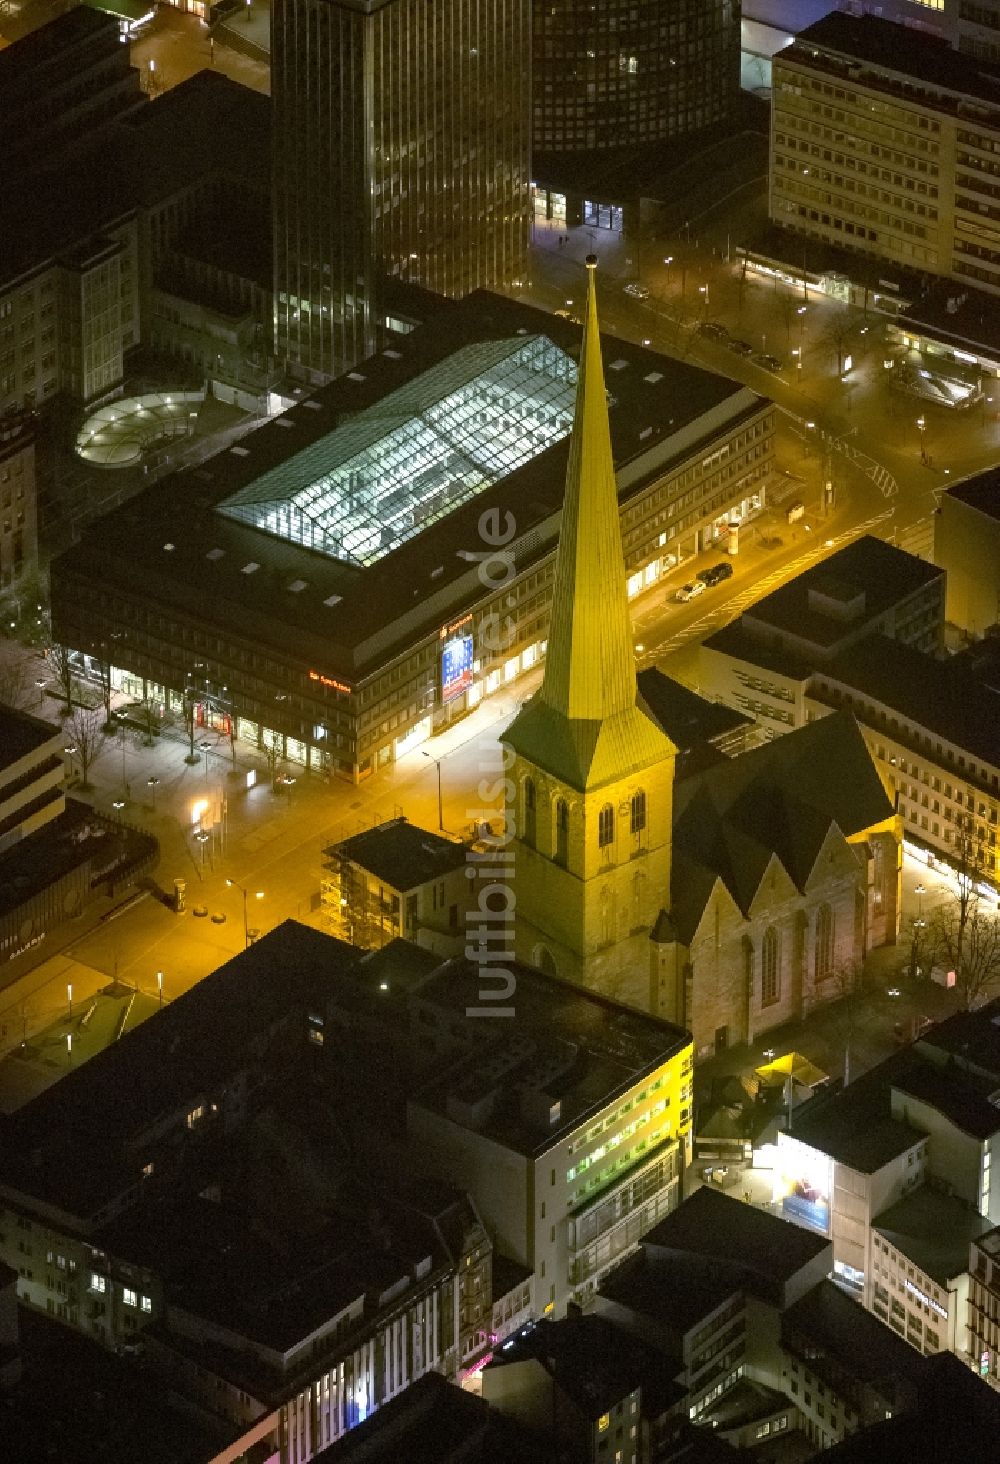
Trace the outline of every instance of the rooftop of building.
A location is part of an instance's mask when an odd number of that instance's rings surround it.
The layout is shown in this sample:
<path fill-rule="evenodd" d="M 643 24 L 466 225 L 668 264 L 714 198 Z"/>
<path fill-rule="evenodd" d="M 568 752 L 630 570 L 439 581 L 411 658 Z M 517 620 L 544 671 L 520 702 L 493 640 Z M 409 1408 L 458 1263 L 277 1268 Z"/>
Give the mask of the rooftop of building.
<path fill-rule="evenodd" d="M 602 1278 L 598 1293 L 607 1300 L 653 1320 L 660 1321 L 678 1338 L 742 1292 L 743 1278 L 738 1272 L 738 1261 L 731 1257 L 720 1266 L 717 1256 L 695 1257 L 689 1253 L 679 1256 L 666 1254 L 653 1247 L 640 1246 L 639 1250 Z"/>
<path fill-rule="evenodd" d="M 780 1301 L 785 1285 L 830 1249 L 829 1240 L 781 1218 L 755 1208 L 708 1186 L 702 1186 L 644 1236 L 642 1244 L 654 1254 L 657 1249 L 694 1255 L 722 1265 L 733 1264 L 742 1270 L 748 1289 L 770 1301 Z"/>
<path fill-rule="evenodd" d="M 527 1284 L 533 1277 L 533 1271 L 525 1265 L 494 1252 L 492 1259 L 493 1296 L 494 1301 Z"/>
<path fill-rule="evenodd" d="M 952 1353 L 942 1352 L 925 1359 L 926 1371 L 915 1408 L 852 1434 L 821 1455 L 825 1464 L 912 1464 L 919 1459 L 961 1459 L 964 1464 L 995 1464 L 1000 1426 L 1000 1396 Z"/>
<path fill-rule="evenodd" d="M 529 1158 L 543 1154 L 564 1136 L 691 1045 L 690 1034 L 672 1024 L 535 969 L 508 961 L 504 967 L 516 982 L 516 1001 L 502 1037 L 495 1032 L 493 1023 L 479 1023 L 477 1049 L 419 1091 L 412 1101 Z M 414 1000 L 460 1014 L 483 1009 L 483 967 L 472 961 L 457 957 L 438 966 L 411 992 Z"/>
<path fill-rule="evenodd" d="M 825 657 L 841 643 L 852 638 L 932 582 L 943 582 L 945 571 L 871 535 L 860 537 L 767 594 L 741 616 L 744 627 L 769 638 L 771 644 L 782 648 L 785 636 L 796 653 L 806 647 Z"/>
<path fill-rule="evenodd" d="M 782 1340 L 794 1350 L 806 1353 L 810 1370 L 831 1381 L 847 1376 L 870 1384 L 880 1391 L 907 1385 L 919 1389 L 926 1381 L 926 1362 L 920 1353 L 830 1279 L 823 1279 L 789 1308 L 782 1318 Z"/>
<path fill-rule="evenodd" d="M 754 726 L 753 718 L 718 701 L 710 701 L 653 666 L 639 672 L 637 678 L 639 694 L 654 719 L 678 749 L 679 760 L 685 768 L 694 766 L 700 755 L 704 755 L 709 745 Z M 718 753 L 710 758 L 715 762 Z"/>
<path fill-rule="evenodd" d="M 447 1381 L 441 1374 L 430 1371 L 333 1444 L 313 1456 L 313 1464 L 397 1464 L 483 1464 L 554 1464 L 550 1441 L 533 1436 L 524 1426 L 490 1408 L 482 1399 Z"/>
<path fill-rule="evenodd" d="M 229 1078 L 254 1060 L 254 1045 L 325 991 L 334 973 L 357 964 L 363 954 L 333 938 L 288 920 L 84 1065 L 72 1071 L 0 1125 L 0 1184 L 84 1219 L 98 1216 L 104 1206 L 141 1181 L 141 1136 L 152 1123 L 179 1113 L 183 1106 L 223 1090 Z"/>
<path fill-rule="evenodd" d="M 508 550 L 520 571 L 554 548 L 565 487 L 569 436 L 544 423 L 532 430 L 551 444 L 503 472 L 490 467 L 491 487 L 450 497 L 465 410 L 461 382 L 494 370 L 469 366 L 486 352 L 502 371 L 524 350 L 555 364 L 541 372 L 553 390 L 568 385 L 580 347 L 580 327 L 523 303 L 478 290 L 460 302 L 440 302 L 437 313 L 353 370 L 197 468 L 164 481 L 105 518 L 58 561 L 55 572 L 95 577 L 186 617 L 193 615 L 315 669 L 335 691 L 347 689 L 421 632 L 437 632 L 482 598 L 480 520 L 487 510 L 502 527 L 512 514 L 517 534 Z M 614 455 L 622 499 L 761 410 L 761 397 L 723 378 L 607 335 L 603 341 Z M 340 456 L 340 478 L 377 445 L 396 441 L 400 528 L 390 545 L 369 505 L 338 558 L 333 556 L 337 517 L 321 504 L 331 443 Z M 283 513 L 305 542 L 287 539 L 217 510 L 225 503 L 277 525 Z M 384 420 L 390 402 L 407 403 L 405 422 Z M 443 402 L 452 402 L 454 422 L 434 425 Z M 430 431 L 435 448 L 430 460 L 419 445 Z M 433 498 L 433 513 L 418 503 L 422 492 Z M 414 449 L 421 453 L 419 474 L 411 461 Z M 316 525 L 305 510 L 316 499 Z"/>
<path fill-rule="evenodd" d="M 995 467 L 986 471 L 953 483 L 944 494 L 944 498 L 963 503 L 989 518 L 1000 521 L 1000 473 Z"/>
<path fill-rule="evenodd" d="M 817 668 L 817 677 L 847 689 L 846 703 L 850 706 L 855 692 L 859 698 L 858 714 L 863 716 L 863 701 L 870 699 L 993 768 L 1000 766 L 1000 692 L 979 678 L 965 658 L 939 658 L 882 634 L 870 634 L 843 650 L 828 663 Z"/>
<path fill-rule="evenodd" d="M 773 858 L 777 857 L 798 890 L 804 888 L 833 827 L 848 840 L 893 817 L 893 805 L 853 715 L 838 711 L 676 783 L 674 805 L 674 858 L 670 915 L 679 938 L 686 944 L 695 932 L 716 879 L 722 880 L 739 909 L 747 915 Z"/>
<path fill-rule="evenodd" d="M 967 1269 L 969 1258 L 969 1243 L 990 1231 L 991 1223 L 959 1198 L 925 1184 L 879 1214 L 871 1224 L 886 1240 L 941 1286 Z"/>
<path fill-rule="evenodd" d="M 813 1098 L 795 1110 L 791 1132 L 792 1138 L 861 1173 L 872 1174 L 920 1143 L 926 1136 L 911 1125 L 892 1118 L 891 1083 L 916 1065 L 911 1050 L 900 1050 L 853 1081 L 849 1086 L 817 1092 Z"/>
<path fill-rule="evenodd" d="M 994 1090 L 993 1082 L 984 1081 L 962 1071 L 957 1063 L 945 1068 L 924 1062 L 919 1062 L 892 1080 L 894 1112 L 905 1113 L 908 1107 L 907 1098 L 912 1099 L 932 1107 L 963 1133 L 979 1141 L 985 1141 L 1000 1131 L 1000 1109 L 991 1102 L 989 1096 Z"/>
<path fill-rule="evenodd" d="M 57 738 L 64 735 L 56 725 L 49 723 L 22 710 L 0 704 L 0 771 L 45 748 Z"/>
<path fill-rule="evenodd" d="M 125 220 L 136 207 L 151 207 L 192 187 L 196 181 L 214 173 L 251 192 L 260 193 L 270 154 L 270 99 L 207 68 L 116 122 L 110 131 L 69 158 L 50 157 L 9 188 L 0 220 L 0 284 L 43 266 Z M 117 23 L 82 6 L 69 14 L 86 14 L 101 25 Z M 18 47 L 12 46 L 1 59 L 14 55 Z M 233 136 L 242 139 L 239 148 L 232 147 Z"/>
<path fill-rule="evenodd" d="M 61 14 L 23 35 L 0 54 L 0 118 L 4 117 L 8 105 L 16 101 L 19 89 L 27 90 L 35 101 L 39 90 L 44 89 L 53 68 L 64 63 L 76 64 L 77 58 L 71 54 L 80 46 L 101 36 L 113 50 L 118 46 L 118 24 L 113 18 L 84 6 L 78 6 Z"/>
<path fill-rule="evenodd" d="M 793 46 L 783 53 L 783 59 L 807 59 L 818 51 L 848 58 L 959 98 L 974 98 L 1000 107 L 1000 68 L 953 50 L 943 38 L 872 15 L 855 16 L 839 10 L 829 13 L 798 34 Z M 913 88 L 910 94 L 912 102 L 934 106 L 933 94 Z M 862 75 L 857 78 L 862 83 L 869 78 Z"/>
<path fill-rule="evenodd" d="M 644 1376 L 660 1368 L 669 1371 L 669 1363 L 661 1362 L 650 1347 L 605 1317 L 592 1313 L 585 1315 L 569 1315 L 558 1321 L 546 1318 L 528 1326 L 503 1343 L 484 1372 L 535 1359 L 587 1420 L 594 1422 L 642 1387 Z M 489 1389 L 484 1375 L 484 1393 Z"/>
<path fill-rule="evenodd" d="M 420 827 L 401 817 L 389 820 L 348 838 L 324 850 L 326 857 L 336 856 L 351 861 L 392 889 L 407 892 L 464 866 L 467 862 L 468 848 L 463 842 Z"/>
<path fill-rule="evenodd" d="M 988 1077 L 1000 1080 L 1000 997 L 973 1011 L 960 1011 L 933 1026 L 916 1044 L 916 1051 L 939 1063 L 946 1062 L 950 1057 L 961 1065 Z"/>
<path fill-rule="evenodd" d="M 63 798 L 61 786 L 47 790 L 10 816 L 14 824 L 30 814 L 55 813 L 48 821 L 0 853 L 0 912 L 4 913 L 25 904 L 79 868 L 89 865 L 89 887 L 113 878 L 116 871 L 142 872 L 155 862 L 158 845 L 154 836 L 96 812 L 90 804 L 68 797 L 61 812 L 55 812 Z M 57 770 L 60 761 L 53 756 L 34 771 L 42 774 Z"/>
<path fill-rule="evenodd" d="M 324 1172 L 316 1152 L 303 1146 L 298 1159 L 310 1169 L 308 1182 L 290 1164 L 283 1179 L 296 1198 L 260 1200 L 260 1192 L 280 1161 L 269 1137 L 279 1133 L 298 1141 L 290 1125 L 270 1128 L 260 1120 L 253 1130 L 268 1161 L 255 1163 L 251 1154 L 235 1175 L 221 1177 L 221 1189 L 235 1192 L 219 1201 L 198 1196 L 172 1202 L 162 1196 L 134 1208 L 99 1232 L 96 1241 L 106 1253 L 153 1271 L 161 1278 L 169 1305 L 298 1365 L 314 1358 L 300 1355 L 311 1335 L 350 1309 L 358 1309 L 361 1325 L 452 1261 L 431 1218 L 408 1206 L 381 1207 L 344 1172 Z M 255 1395 L 272 1401 L 282 1392 L 283 1368 L 267 1368 L 259 1357 L 248 1357 L 245 1367 L 258 1369 L 251 1381 Z M 352 1325 L 327 1338 L 325 1351 L 347 1343 L 359 1329 Z M 479 1221 L 468 1202 L 463 1200 L 470 1231 Z M 340 1189 L 336 1199 L 329 1198 L 328 1179 Z"/>
<path fill-rule="evenodd" d="M 62 1323 L 22 1306 L 19 1310 L 22 1377 L 0 1401 L 4 1459 L 21 1464 L 106 1464 L 127 1459 L 142 1459 L 145 1464 L 206 1464 L 236 1432 L 217 1421 L 210 1427 L 191 1412 L 172 1406 L 160 1381 Z"/>
<path fill-rule="evenodd" d="M 899 315 L 896 322 L 899 328 L 947 342 L 969 352 L 977 348 L 988 355 L 1000 351 L 1000 322 L 997 318 L 994 294 L 972 287 L 968 282 L 945 278 L 924 283 L 903 293 L 910 302 Z"/>

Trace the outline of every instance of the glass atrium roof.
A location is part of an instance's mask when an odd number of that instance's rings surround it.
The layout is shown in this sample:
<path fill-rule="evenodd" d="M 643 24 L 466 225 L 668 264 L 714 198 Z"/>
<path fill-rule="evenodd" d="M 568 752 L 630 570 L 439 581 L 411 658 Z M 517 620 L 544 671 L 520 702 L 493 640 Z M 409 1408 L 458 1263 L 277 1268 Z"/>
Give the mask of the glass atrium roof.
<path fill-rule="evenodd" d="M 502 479 L 568 434 L 572 425 L 577 365 L 545 336 L 530 336 L 468 345 L 220 503 L 218 510 L 284 539 L 367 567 L 483 490 Z"/>

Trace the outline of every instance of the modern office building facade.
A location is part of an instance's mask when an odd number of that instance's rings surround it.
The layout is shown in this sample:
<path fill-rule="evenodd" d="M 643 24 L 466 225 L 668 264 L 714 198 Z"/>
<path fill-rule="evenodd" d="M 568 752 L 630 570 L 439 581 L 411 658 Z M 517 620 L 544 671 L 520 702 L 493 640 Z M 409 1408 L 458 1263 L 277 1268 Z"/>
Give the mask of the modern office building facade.
<path fill-rule="evenodd" d="M 739 92 L 740 6 L 736 0 L 616 0 L 596 6 L 588 0 L 553 0 L 534 8 L 532 26 L 532 144 L 536 150 L 569 151 L 616 148 L 662 142 L 730 119 Z"/>
<path fill-rule="evenodd" d="M 529 210 L 529 6 L 524 0 L 451 0 L 429 7 L 423 0 L 277 0 L 272 13 L 273 178 L 276 353 L 289 369 L 314 383 L 329 379 L 364 359 L 377 345 L 383 322 L 380 281 L 392 275 L 456 298 L 480 287 L 503 287 L 522 277 L 526 263 Z"/>
<path fill-rule="evenodd" d="M 835 11 L 813 25 L 774 58 L 769 212 L 773 221 L 830 244 L 849 248 L 928 274 L 943 276 L 1000 294 L 1000 70 L 955 53 L 941 41 L 872 16 L 854 17 Z"/>
<path fill-rule="evenodd" d="M 579 334 L 571 324 L 492 295 L 478 294 L 461 304 L 444 304 L 428 323 L 216 458 L 123 506 L 55 563 L 52 575 L 53 613 L 65 643 L 92 656 L 113 645 L 116 685 L 181 710 L 184 690 L 196 686 L 201 719 L 299 763 L 359 779 L 420 746 L 437 731 L 540 664 L 545 652 L 556 543 L 561 516 Z M 678 561 L 728 542 L 730 522 L 753 519 L 764 505 L 773 463 L 774 406 L 749 390 L 624 341 L 606 343 L 613 435 L 629 597 L 656 589 Z"/>

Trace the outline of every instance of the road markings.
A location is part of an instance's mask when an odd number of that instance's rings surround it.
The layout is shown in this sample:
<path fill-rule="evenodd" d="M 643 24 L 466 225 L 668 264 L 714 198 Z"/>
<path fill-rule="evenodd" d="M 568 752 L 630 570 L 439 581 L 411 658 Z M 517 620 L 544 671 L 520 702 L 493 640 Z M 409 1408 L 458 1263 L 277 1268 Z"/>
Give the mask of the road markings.
<path fill-rule="evenodd" d="M 827 540 L 817 539 L 816 544 L 795 559 L 759 578 L 722 604 L 709 611 L 686 627 L 638 658 L 640 666 L 651 665 L 683 648 L 693 640 L 704 636 L 721 622 L 728 623 L 770 591 L 845 544 L 874 530 L 894 516 L 895 509 L 887 509 Z"/>

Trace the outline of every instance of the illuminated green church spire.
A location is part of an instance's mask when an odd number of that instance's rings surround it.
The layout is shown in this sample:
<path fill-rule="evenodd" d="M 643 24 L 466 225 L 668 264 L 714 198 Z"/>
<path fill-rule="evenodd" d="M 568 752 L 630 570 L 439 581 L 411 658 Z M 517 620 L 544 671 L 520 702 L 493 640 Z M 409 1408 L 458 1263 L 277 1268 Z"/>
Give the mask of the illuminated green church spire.
<path fill-rule="evenodd" d="M 503 741 L 521 756 L 578 791 L 598 787 L 664 757 L 673 757 L 677 750 L 638 703 L 634 656 L 596 301 L 596 257 L 588 256 L 588 293 L 543 684 L 504 734 Z"/>

